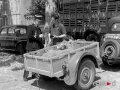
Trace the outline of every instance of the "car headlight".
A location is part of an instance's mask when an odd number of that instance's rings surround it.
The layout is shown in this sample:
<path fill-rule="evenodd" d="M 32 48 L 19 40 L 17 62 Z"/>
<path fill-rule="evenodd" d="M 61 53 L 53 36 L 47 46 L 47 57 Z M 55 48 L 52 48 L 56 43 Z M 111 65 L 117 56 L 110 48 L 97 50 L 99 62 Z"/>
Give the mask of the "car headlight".
<path fill-rule="evenodd" d="M 117 23 L 112 26 L 112 31 L 120 31 L 120 23 Z"/>

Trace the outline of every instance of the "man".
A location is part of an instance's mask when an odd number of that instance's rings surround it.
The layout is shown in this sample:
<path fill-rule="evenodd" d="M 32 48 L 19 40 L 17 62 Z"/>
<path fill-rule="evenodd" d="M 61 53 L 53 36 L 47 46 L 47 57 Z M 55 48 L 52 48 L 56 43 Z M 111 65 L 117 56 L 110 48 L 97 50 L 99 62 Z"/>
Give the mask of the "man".
<path fill-rule="evenodd" d="M 52 45 L 55 45 L 61 42 L 65 39 L 66 35 L 66 30 L 64 26 L 60 21 L 59 14 L 53 14 L 52 17 L 50 25 L 50 29 L 49 32 L 51 36 L 52 40 Z"/>
<path fill-rule="evenodd" d="M 41 36 L 42 38 L 42 34 L 41 30 L 38 25 L 39 25 L 39 20 L 38 19 L 34 19 L 34 21 L 32 25 L 28 26 L 27 30 L 28 28 L 27 32 L 28 30 L 28 38 L 26 48 L 27 52 L 34 51 L 35 50 L 42 49 L 44 47 L 42 43 Z M 28 79 L 29 72 L 25 70 L 24 69 L 24 73 L 23 77 L 26 82 Z M 35 76 L 35 73 L 32 73 L 32 78 L 36 77 Z"/>
<path fill-rule="evenodd" d="M 33 24 L 29 26 L 28 26 L 27 30 L 28 28 L 27 32 L 28 30 L 28 36 L 27 34 L 28 38 L 26 48 L 27 52 L 33 51 L 36 50 L 44 48 L 43 47 L 42 41 L 40 36 L 41 36 L 42 33 L 40 28 L 39 27 L 39 20 L 35 18 Z"/>

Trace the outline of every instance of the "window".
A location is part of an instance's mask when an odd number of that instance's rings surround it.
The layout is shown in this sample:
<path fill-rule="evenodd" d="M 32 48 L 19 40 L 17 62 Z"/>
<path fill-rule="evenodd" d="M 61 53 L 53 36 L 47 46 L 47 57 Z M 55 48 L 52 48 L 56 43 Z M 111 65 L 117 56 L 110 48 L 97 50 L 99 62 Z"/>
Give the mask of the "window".
<path fill-rule="evenodd" d="M 3 28 L 1 31 L 1 35 L 3 35 L 7 34 L 7 28 Z"/>
<path fill-rule="evenodd" d="M 19 35 L 23 35 L 26 34 L 26 29 L 24 28 L 16 28 L 15 31 L 17 33 L 19 33 Z"/>
<path fill-rule="evenodd" d="M 22 34 L 26 34 L 26 29 L 22 28 L 20 30 L 21 35 Z"/>
<path fill-rule="evenodd" d="M 8 33 L 9 35 L 13 35 L 14 33 L 14 28 L 12 27 L 8 29 Z"/>

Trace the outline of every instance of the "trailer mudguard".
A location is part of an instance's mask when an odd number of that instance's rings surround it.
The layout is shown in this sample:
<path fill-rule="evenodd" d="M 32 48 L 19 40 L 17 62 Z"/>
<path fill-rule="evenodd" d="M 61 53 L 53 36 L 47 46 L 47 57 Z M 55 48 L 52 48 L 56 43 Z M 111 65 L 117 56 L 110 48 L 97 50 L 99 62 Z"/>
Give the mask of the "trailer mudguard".
<path fill-rule="evenodd" d="M 86 56 L 91 56 L 95 58 L 93 59 L 97 60 L 97 57 L 93 54 L 95 53 L 87 52 L 76 52 L 76 53 L 68 62 L 68 73 L 64 79 L 64 82 L 68 85 L 74 85 L 76 83 L 77 77 L 78 68 L 82 59 Z M 96 62 L 97 62 L 98 61 L 96 61 Z"/>

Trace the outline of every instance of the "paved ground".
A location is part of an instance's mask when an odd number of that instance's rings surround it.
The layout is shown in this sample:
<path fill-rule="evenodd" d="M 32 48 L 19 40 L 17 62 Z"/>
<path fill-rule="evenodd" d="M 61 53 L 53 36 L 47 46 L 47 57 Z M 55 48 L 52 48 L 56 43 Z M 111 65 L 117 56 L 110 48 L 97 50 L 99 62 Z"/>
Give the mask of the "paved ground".
<path fill-rule="evenodd" d="M 23 69 L 24 67 L 22 63 L 21 62 L 17 62 L 19 61 L 23 58 L 19 57 L 21 56 L 7 55 L 7 54 L 0 57 L 1 61 L 1 62 L 3 61 L 7 61 L 7 60 L 10 62 L 4 63 L 3 62 L 1 66 L 0 64 L 0 90 L 76 90 L 72 87 L 68 86 L 61 81 L 56 80 L 50 81 L 45 81 L 42 79 L 39 80 L 37 85 L 37 81 L 36 79 L 32 79 L 27 82 L 24 82 L 22 78 L 23 74 Z M 97 71 L 95 83 L 91 89 L 89 90 L 120 90 L 120 67 L 113 67 L 115 68 L 105 67 L 105 66 L 101 64 L 101 69 L 97 69 Z"/>

